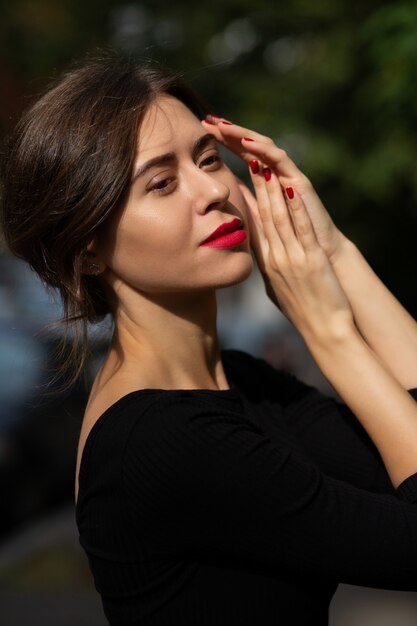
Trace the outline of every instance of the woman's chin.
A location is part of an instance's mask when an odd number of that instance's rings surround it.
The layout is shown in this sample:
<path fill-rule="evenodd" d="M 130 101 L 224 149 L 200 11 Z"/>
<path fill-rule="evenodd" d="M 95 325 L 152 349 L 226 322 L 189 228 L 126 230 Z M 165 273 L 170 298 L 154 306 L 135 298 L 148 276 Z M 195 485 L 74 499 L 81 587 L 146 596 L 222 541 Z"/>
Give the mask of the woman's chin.
<path fill-rule="evenodd" d="M 246 280 L 250 276 L 252 272 L 254 267 L 254 263 L 250 253 L 245 260 L 245 262 L 241 264 L 241 266 L 233 272 L 230 272 L 227 276 L 223 276 L 221 281 L 220 279 L 217 285 L 217 288 L 224 288 L 232 286 L 240 283 Z"/>

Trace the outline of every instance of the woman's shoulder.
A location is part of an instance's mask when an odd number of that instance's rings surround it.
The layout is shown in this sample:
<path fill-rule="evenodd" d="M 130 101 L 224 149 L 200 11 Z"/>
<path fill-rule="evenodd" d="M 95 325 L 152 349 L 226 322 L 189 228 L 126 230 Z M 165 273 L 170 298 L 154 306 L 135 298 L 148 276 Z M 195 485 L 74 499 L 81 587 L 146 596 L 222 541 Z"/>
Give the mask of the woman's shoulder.
<path fill-rule="evenodd" d="M 286 371 L 277 369 L 260 357 L 256 357 L 244 351 L 233 349 L 226 349 L 221 351 L 222 360 L 230 388 L 221 390 L 197 389 L 177 389 L 137 388 L 118 386 L 100 397 L 99 393 L 91 396 L 90 406 L 86 413 L 84 428 L 84 438 L 94 438 L 96 433 L 107 423 L 105 430 L 115 435 L 118 429 L 133 431 L 133 428 L 143 435 L 148 436 L 174 424 L 179 434 L 182 424 L 190 423 L 202 415 L 209 416 L 214 427 L 216 414 L 221 419 L 226 414 L 231 418 L 244 419 L 252 402 L 259 403 L 266 400 L 283 406 L 298 397 L 309 392 L 311 388 Z"/>
<path fill-rule="evenodd" d="M 238 349 L 223 349 L 221 353 L 223 365 L 231 388 L 222 390 L 196 389 L 165 389 L 144 385 L 132 385 L 130 380 L 125 386 L 122 381 L 116 384 L 93 388 L 85 414 L 85 422 L 90 428 L 110 416 L 116 417 L 122 413 L 127 416 L 130 412 L 135 419 L 151 411 L 153 420 L 158 412 L 162 416 L 180 411 L 182 405 L 210 408 L 215 410 L 240 409 L 243 397 L 250 401 L 258 401 L 262 399 L 271 399 L 283 404 L 314 389 L 298 380 L 292 373 L 274 367 L 263 358 Z"/>
<path fill-rule="evenodd" d="M 109 414 L 113 415 L 133 411 L 137 414 L 147 410 L 148 406 L 153 405 L 156 411 L 161 407 L 177 406 L 183 402 L 208 404 L 223 399 L 235 398 L 236 391 L 244 389 L 249 379 L 253 380 L 259 370 L 258 359 L 243 351 L 234 349 L 221 350 L 222 360 L 225 368 L 230 377 L 231 389 L 221 390 L 197 389 L 165 389 L 153 384 L 145 378 L 136 376 L 125 378 L 114 376 L 107 380 L 103 371 L 98 373 L 91 390 L 84 417 L 85 423 L 91 426 Z"/>
<path fill-rule="evenodd" d="M 202 409 L 211 412 L 222 412 L 229 410 L 240 410 L 241 404 L 237 386 L 233 385 L 230 389 L 219 390 L 199 389 L 167 389 L 151 386 L 147 380 L 133 380 L 113 379 L 105 384 L 97 378 L 92 388 L 83 421 L 80 440 L 80 449 L 87 440 L 94 439 L 100 430 L 104 433 L 101 437 L 108 438 L 109 433 L 115 436 L 116 432 L 121 429 L 127 431 L 136 428 L 141 432 L 145 431 L 149 434 L 153 431 L 157 432 L 163 425 L 163 421 L 175 419 L 179 423 L 182 418 Z M 226 355 L 229 364 L 229 358 L 233 355 Z"/>

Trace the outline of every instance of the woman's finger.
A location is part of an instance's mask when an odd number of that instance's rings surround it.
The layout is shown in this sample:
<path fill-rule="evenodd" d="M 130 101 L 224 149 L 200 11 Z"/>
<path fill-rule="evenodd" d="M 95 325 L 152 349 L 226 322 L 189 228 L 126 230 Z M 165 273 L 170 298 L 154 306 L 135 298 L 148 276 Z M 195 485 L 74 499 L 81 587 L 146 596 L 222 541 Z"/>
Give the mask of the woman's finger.
<path fill-rule="evenodd" d="M 284 248 L 274 224 L 270 202 L 269 192 L 266 187 L 267 184 L 262 167 L 259 163 L 257 168 L 250 167 L 251 176 L 257 201 L 260 219 L 263 231 L 268 244 L 268 251 L 277 255 L 284 255 Z"/>
<path fill-rule="evenodd" d="M 257 158 L 263 161 L 264 163 L 273 168 L 277 175 L 292 178 L 305 178 L 302 173 L 284 150 L 280 148 L 272 141 L 268 142 L 248 137 L 243 137 L 241 142 L 244 147 L 244 152 L 247 150 Z"/>
<path fill-rule="evenodd" d="M 211 114 L 201 121 L 205 128 L 215 135 L 216 139 L 231 151 L 237 155 L 248 163 L 253 157 L 248 149 L 242 144 L 241 140 L 244 136 L 256 138 L 258 141 L 271 142 L 271 139 L 261 134 L 241 126 L 236 125 L 229 121 Z"/>
<path fill-rule="evenodd" d="M 246 147 L 242 145 L 241 137 L 236 137 L 227 133 L 222 132 L 227 126 L 212 123 L 202 120 L 201 122 L 204 128 L 216 137 L 217 141 L 226 148 L 243 160 L 244 160 L 247 165 L 254 157 Z M 222 130 L 221 126 L 224 126 Z"/>
<path fill-rule="evenodd" d="M 207 119 L 202 121 L 206 128 L 210 129 L 219 141 L 223 143 L 232 151 L 242 158 L 247 162 L 255 157 L 264 160 L 263 155 L 266 155 L 265 163 L 275 168 L 278 164 L 280 169 L 279 174 L 291 178 L 299 178 L 304 175 L 289 157 L 286 152 L 277 146 L 271 138 L 239 125 L 230 122 L 222 118 L 218 118 L 211 116 L 207 116 Z M 265 152 L 260 152 L 260 146 L 263 146 Z M 206 120 L 211 120 L 211 123 Z M 252 146 L 255 151 L 252 151 Z"/>
<path fill-rule="evenodd" d="M 262 134 L 239 125 L 233 123 L 228 120 L 209 114 L 204 121 L 206 123 L 217 128 L 222 132 L 227 132 L 227 137 L 233 137 L 237 139 L 244 137 L 252 137 L 255 139 L 266 142 L 271 142 L 272 140 L 268 137 Z"/>
<path fill-rule="evenodd" d="M 290 187 L 285 190 L 286 196 L 286 203 L 291 216 L 294 227 L 296 233 L 300 244 L 306 253 L 320 246 L 317 239 L 315 231 L 308 212 L 302 199 L 298 193 L 291 187 Z"/>
<path fill-rule="evenodd" d="M 269 203 L 272 221 L 281 242 L 289 257 L 299 253 L 301 250 L 292 221 L 290 214 L 278 177 L 267 167 L 262 169 L 266 183 L 265 186 L 269 196 Z"/>
<path fill-rule="evenodd" d="M 236 177 L 238 185 L 244 198 L 248 208 L 246 213 L 250 234 L 250 242 L 261 270 L 263 270 L 265 266 L 265 259 L 269 249 L 267 240 L 264 231 L 259 213 L 258 204 L 255 197 L 243 181 Z"/>

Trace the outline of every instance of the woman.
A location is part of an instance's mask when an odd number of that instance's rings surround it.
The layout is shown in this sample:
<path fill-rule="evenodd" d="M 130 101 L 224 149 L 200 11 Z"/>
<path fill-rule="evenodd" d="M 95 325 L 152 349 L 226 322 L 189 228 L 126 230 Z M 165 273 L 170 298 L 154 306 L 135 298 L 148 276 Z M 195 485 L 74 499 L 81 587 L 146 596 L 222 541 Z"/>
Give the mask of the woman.
<path fill-rule="evenodd" d="M 411 590 L 417 589 L 417 407 L 404 387 L 416 387 L 410 371 L 390 363 L 390 339 L 378 337 L 385 325 L 378 303 L 387 310 L 401 344 L 407 333 L 415 340 L 415 326 L 332 223 L 308 181 L 270 139 L 221 119 L 209 116 L 197 96 L 177 78 L 151 66 L 134 67 L 105 60 L 69 73 L 25 114 L 7 157 L 3 221 L 6 239 L 12 251 L 27 260 L 47 284 L 60 289 L 68 320 L 94 321 L 110 312 L 115 328 L 107 357 L 93 384 L 82 425 L 76 466 L 76 517 L 80 535 L 109 624 L 177 624 L 210 625 L 327 624 L 328 604 L 339 582 Z M 328 398 L 292 377 L 241 351 L 220 351 L 216 331 L 216 290 L 243 281 L 252 272 L 251 244 L 271 298 L 296 325 L 320 367 L 350 407 Z M 218 153 L 219 141 L 249 163 L 256 199 L 232 173 Z M 77 376 L 87 349 L 82 333 L 72 343 Z M 363 306 L 363 292 L 372 289 L 375 307 Z M 357 284 L 349 277 L 345 263 L 353 263 Z"/>

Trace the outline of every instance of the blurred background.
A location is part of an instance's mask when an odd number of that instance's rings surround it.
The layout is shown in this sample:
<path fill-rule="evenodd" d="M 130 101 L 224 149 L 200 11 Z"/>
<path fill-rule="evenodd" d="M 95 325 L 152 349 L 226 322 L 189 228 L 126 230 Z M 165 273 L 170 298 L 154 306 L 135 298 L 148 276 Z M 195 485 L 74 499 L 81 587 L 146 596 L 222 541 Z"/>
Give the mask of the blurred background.
<path fill-rule="evenodd" d="M 273 137 L 310 177 L 338 226 L 356 243 L 378 274 L 414 317 L 417 313 L 415 237 L 417 233 L 417 145 L 415 133 L 417 126 L 417 5 L 416 1 L 346 0 L 227 0 L 193 4 L 185 0 L 150 0 L 139 2 L 115 0 L 0 0 L 0 142 L 4 139 L 24 108 L 62 71 L 88 53 L 109 49 L 123 50 L 140 60 L 150 58 L 181 73 L 211 103 L 213 112 Z M 2 244 L 0 248 L 0 482 L 2 503 L 0 521 L 0 617 L 2 626 L 57 626 L 100 626 L 106 623 L 76 532 L 73 501 L 76 448 L 88 387 L 106 350 L 110 327 L 107 321 L 91 330 L 91 352 L 83 380 L 69 392 L 49 400 L 43 392 L 63 382 L 53 377 L 59 331 L 44 332 L 45 325 L 61 316 L 56 294 L 48 293 L 25 264 L 10 257 Z M 332 394 L 297 334 L 267 299 L 258 272 L 242 285 L 219 292 L 219 329 L 223 346 L 247 350 Z M 415 626 L 417 622 L 417 594 L 377 591 L 341 585 L 331 605 L 331 626 Z M 238 176 L 248 181 L 246 168 L 230 155 L 224 155 Z"/>

